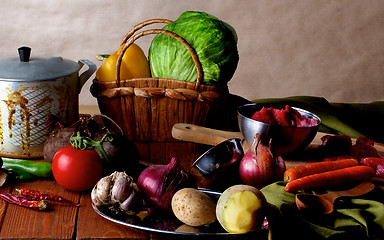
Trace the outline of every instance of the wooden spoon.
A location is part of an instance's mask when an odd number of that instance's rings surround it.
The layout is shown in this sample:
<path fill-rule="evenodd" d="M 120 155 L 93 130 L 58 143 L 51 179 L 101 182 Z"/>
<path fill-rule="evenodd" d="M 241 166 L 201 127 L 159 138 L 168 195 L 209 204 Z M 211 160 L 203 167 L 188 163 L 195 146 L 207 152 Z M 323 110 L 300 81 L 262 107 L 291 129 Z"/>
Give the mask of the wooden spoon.
<path fill-rule="evenodd" d="M 300 193 L 296 195 L 296 205 L 300 211 L 309 211 L 318 213 L 327 214 L 331 213 L 334 209 L 334 202 L 337 198 L 346 196 L 353 197 L 359 196 L 365 194 L 369 192 L 375 188 L 374 184 L 370 182 L 365 182 L 351 189 L 343 191 L 336 191 L 330 192 L 326 194 L 317 195 L 313 194 Z"/>
<path fill-rule="evenodd" d="M 172 130 L 172 134 L 173 138 L 180 140 L 185 141 L 196 143 L 205 144 L 215 146 L 224 141 L 229 139 L 238 138 L 243 139 L 242 133 L 238 132 L 233 132 L 208 128 L 196 125 L 185 123 L 178 123 L 173 126 Z M 241 141 L 244 142 L 246 141 Z"/>

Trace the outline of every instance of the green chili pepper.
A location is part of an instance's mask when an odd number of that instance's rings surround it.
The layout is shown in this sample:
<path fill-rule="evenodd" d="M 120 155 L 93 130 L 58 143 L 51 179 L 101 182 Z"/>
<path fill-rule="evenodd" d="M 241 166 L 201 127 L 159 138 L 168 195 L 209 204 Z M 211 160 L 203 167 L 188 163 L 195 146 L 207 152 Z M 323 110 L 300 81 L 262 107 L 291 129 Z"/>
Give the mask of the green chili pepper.
<path fill-rule="evenodd" d="M 33 176 L 37 177 L 42 178 L 47 178 L 52 176 L 52 164 L 48 162 L 44 162 L 28 160 L 18 159 L 2 158 L 3 162 L 3 167 L 11 170 L 19 176 L 18 178 L 22 180 L 28 180 L 32 178 Z M 32 176 L 27 176 L 29 175 L 27 174 L 32 175 Z"/>
<path fill-rule="evenodd" d="M 16 170 L 4 167 L 3 168 L 7 170 L 8 174 L 11 174 L 16 179 L 23 181 L 29 181 L 34 179 L 37 178 L 33 175 L 24 171 Z"/>

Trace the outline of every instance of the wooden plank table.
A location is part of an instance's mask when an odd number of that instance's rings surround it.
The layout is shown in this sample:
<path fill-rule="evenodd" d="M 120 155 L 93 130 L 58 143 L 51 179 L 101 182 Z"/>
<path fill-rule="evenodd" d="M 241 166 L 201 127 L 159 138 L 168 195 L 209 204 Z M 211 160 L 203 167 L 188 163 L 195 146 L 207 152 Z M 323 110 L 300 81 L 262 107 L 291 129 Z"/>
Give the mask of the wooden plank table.
<path fill-rule="evenodd" d="M 151 233 L 124 226 L 110 221 L 98 215 L 93 209 L 91 205 L 90 191 L 79 193 L 69 191 L 64 189 L 52 179 L 50 180 L 40 180 L 36 181 L 19 183 L 1 188 L 0 192 L 8 192 L 16 194 L 16 189 L 21 188 L 25 188 L 34 189 L 54 194 L 58 194 L 64 197 L 80 203 L 86 206 L 81 207 L 74 207 L 62 204 L 51 204 L 49 211 L 38 211 L 6 203 L 6 202 L 0 199 L 0 239 L 106 239 L 180 239 L 180 236 L 173 236 L 161 234 Z M 93 114 L 98 112 L 93 108 L 81 108 L 81 111 Z M 318 144 L 322 134 L 318 134 L 313 143 Z M 302 160 L 288 163 L 291 165 L 303 164 Z M 380 151 L 384 152 L 384 146 L 379 144 Z"/>

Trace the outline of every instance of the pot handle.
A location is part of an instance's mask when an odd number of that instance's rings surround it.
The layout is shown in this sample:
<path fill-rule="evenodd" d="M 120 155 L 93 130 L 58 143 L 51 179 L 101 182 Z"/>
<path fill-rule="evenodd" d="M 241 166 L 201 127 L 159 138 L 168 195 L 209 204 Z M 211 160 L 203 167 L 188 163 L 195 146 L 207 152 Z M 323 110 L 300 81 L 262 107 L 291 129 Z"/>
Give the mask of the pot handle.
<path fill-rule="evenodd" d="M 85 65 L 89 66 L 88 67 L 88 69 L 79 76 L 79 88 L 78 93 L 80 93 L 81 89 L 85 83 L 97 69 L 97 66 L 93 63 L 90 61 L 86 59 L 82 59 L 78 61 L 79 65 L 82 67 Z"/>

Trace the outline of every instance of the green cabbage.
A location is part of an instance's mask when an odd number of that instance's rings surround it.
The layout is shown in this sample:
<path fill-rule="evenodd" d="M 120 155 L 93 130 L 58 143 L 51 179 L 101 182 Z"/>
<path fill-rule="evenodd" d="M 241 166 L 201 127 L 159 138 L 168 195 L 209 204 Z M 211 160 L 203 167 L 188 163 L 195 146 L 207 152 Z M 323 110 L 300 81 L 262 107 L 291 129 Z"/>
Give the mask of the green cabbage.
<path fill-rule="evenodd" d="M 203 68 L 203 84 L 212 85 L 224 85 L 232 78 L 237 66 L 239 59 L 237 48 L 237 36 L 235 31 L 231 26 L 215 17 L 204 12 L 188 11 L 181 14 L 177 20 L 168 24 L 163 28 L 179 35 L 187 41 L 196 52 Z M 197 77 L 196 67 L 188 50 L 177 40 L 167 35 L 159 34 L 152 40 L 149 52 L 149 58 L 152 77 L 167 78 L 195 82 Z"/>

